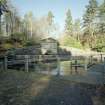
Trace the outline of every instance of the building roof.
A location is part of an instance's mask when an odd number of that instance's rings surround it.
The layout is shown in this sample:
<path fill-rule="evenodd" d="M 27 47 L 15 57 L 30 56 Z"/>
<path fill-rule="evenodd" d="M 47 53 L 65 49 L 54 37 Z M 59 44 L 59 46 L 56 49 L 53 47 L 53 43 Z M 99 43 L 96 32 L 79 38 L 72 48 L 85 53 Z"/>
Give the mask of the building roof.
<path fill-rule="evenodd" d="M 57 42 L 57 40 L 51 37 L 43 39 L 42 38 L 41 42 Z"/>

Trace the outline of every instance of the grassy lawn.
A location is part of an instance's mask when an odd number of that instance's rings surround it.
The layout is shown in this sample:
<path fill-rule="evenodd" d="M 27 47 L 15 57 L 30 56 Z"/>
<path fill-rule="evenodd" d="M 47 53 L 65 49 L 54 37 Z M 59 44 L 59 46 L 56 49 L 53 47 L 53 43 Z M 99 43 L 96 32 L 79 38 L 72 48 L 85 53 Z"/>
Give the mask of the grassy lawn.
<path fill-rule="evenodd" d="M 103 105 L 105 104 L 102 96 L 100 99 L 100 97 L 96 95 L 95 88 L 95 86 L 86 84 L 75 83 L 68 80 L 61 79 L 60 77 L 54 76 L 49 76 L 41 74 L 39 74 L 35 72 L 25 73 L 27 72 L 13 70 L 10 70 L 6 71 L 0 71 L 0 105 Z"/>

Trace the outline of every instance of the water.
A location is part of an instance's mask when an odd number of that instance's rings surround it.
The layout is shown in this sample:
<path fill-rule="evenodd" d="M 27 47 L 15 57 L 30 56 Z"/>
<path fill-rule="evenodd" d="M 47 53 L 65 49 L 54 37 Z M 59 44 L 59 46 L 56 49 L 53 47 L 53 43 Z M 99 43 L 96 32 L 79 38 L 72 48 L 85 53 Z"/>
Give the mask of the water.
<path fill-rule="evenodd" d="M 72 68 L 71 70 L 71 65 L 70 61 L 60 61 L 62 62 L 58 62 L 46 63 L 39 63 L 41 64 L 37 65 L 36 70 L 40 72 L 41 73 L 45 73 L 49 74 L 56 75 L 59 73 L 59 75 L 63 76 L 74 75 L 74 74 L 77 75 L 83 75 L 87 72 L 84 70 L 84 66 L 83 68 L 81 67 L 82 68 L 79 67 L 76 72 L 75 68 Z"/>
<path fill-rule="evenodd" d="M 72 80 L 73 81 L 86 83 L 97 84 L 101 84 L 105 83 L 104 75 L 103 72 L 100 72 L 104 69 L 103 66 L 105 65 L 95 65 L 86 70 L 85 69 L 84 67 L 78 67 L 76 71 L 74 67 L 71 69 L 70 61 L 64 61 L 62 62 L 42 63 L 41 61 L 35 68 L 35 70 L 39 73 L 41 73 L 49 75 L 55 75 L 63 77 L 66 79 Z M 98 73 L 97 71 L 98 68 Z"/>
<path fill-rule="evenodd" d="M 59 62 L 45 63 L 40 63 L 37 67 L 38 71 L 41 73 L 49 74 L 56 75 L 59 73 L 59 75 L 67 75 L 69 71 L 70 74 L 70 62 L 68 61 L 64 61 L 66 62 L 61 62 L 57 63 Z"/>

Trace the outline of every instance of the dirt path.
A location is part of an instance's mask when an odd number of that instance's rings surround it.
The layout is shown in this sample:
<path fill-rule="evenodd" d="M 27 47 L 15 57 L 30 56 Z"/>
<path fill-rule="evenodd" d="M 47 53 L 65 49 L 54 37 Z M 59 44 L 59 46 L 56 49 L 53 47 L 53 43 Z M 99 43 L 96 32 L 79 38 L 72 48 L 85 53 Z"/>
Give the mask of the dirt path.
<path fill-rule="evenodd" d="M 97 93 L 96 94 L 95 86 L 93 85 L 83 84 L 67 81 L 55 76 L 50 76 L 34 73 L 36 72 L 27 73 L 20 71 L 13 71 L 9 70 L 11 71 L 1 72 L 0 73 L 0 105 L 104 105 L 101 99 L 99 99 L 99 97 Z M 98 98 L 98 102 L 95 101 L 97 100 L 94 100 Z"/>
<path fill-rule="evenodd" d="M 82 87 L 78 84 L 70 83 L 68 85 L 68 82 L 66 82 L 62 80 L 62 81 L 60 80 L 56 81 L 52 80 L 49 85 L 45 90 L 45 91 L 41 93 L 36 97 L 35 98 L 31 103 L 31 105 L 93 105 L 93 100 L 92 102 L 91 94 L 89 93 Z M 93 93 L 94 95 L 94 92 Z"/>

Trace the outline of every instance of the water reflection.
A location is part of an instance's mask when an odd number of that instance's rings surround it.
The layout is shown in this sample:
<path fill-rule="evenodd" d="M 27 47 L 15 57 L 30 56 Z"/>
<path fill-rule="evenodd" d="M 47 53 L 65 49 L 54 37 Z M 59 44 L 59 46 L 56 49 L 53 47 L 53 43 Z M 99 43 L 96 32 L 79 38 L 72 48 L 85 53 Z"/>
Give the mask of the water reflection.
<path fill-rule="evenodd" d="M 56 75 L 62 75 L 60 76 L 67 75 L 77 75 L 77 74 L 81 75 L 82 74 L 83 75 L 86 71 L 85 72 L 83 68 L 78 68 L 77 72 L 75 69 L 76 68 L 72 68 L 71 70 L 71 66 L 70 63 L 71 65 L 70 61 L 66 61 L 58 62 L 57 61 L 55 62 L 45 63 L 41 62 L 37 65 L 36 70 L 41 73 L 49 74 Z"/>
<path fill-rule="evenodd" d="M 70 61 L 66 61 L 60 62 L 56 61 L 56 62 L 45 63 L 41 62 L 39 63 L 35 66 L 35 70 L 39 73 L 41 73 L 51 75 L 55 75 L 63 77 L 70 80 L 78 82 L 82 82 L 96 84 L 103 84 L 104 80 L 103 78 L 104 78 L 103 74 L 104 73 L 100 72 L 102 68 L 102 65 L 95 65 L 90 68 L 87 70 L 84 69 L 84 67 L 78 67 L 76 71 L 74 67 L 71 69 Z M 96 71 L 96 66 L 99 66 L 98 70 L 99 68 L 99 72 Z"/>

